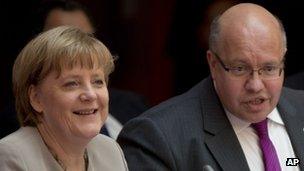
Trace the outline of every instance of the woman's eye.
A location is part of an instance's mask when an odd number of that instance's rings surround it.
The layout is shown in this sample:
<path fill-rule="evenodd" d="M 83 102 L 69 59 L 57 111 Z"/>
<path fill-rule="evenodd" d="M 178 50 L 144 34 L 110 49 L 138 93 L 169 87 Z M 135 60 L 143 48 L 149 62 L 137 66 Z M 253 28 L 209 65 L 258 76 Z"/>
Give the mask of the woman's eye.
<path fill-rule="evenodd" d="M 78 82 L 74 81 L 70 81 L 66 83 L 65 82 L 64 87 L 74 87 L 78 86 Z"/>
<path fill-rule="evenodd" d="M 95 80 L 94 83 L 95 84 L 100 86 L 104 84 L 103 80 L 99 79 L 101 80 Z"/>

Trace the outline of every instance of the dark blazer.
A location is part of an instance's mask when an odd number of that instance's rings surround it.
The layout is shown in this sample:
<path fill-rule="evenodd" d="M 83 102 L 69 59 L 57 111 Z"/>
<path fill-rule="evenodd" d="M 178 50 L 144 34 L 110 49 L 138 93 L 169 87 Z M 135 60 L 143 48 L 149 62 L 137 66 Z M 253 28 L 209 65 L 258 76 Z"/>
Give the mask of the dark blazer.
<path fill-rule="evenodd" d="M 299 72 L 299 73 L 289 76 L 285 79 L 284 85 L 287 87 L 294 89 L 304 90 L 304 72 Z"/>
<path fill-rule="evenodd" d="M 118 138 L 118 141 L 122 148 L 128 163 L 129 169 L 132 171 L 152 170 L 159 171 L 165 170 L 176 171 L 209 170 L 210 166 L 215 170 L 240 170 L 245 171 L 249 169 L 246 159 L 236 135 L 225 113 L 213 87 L 211 79 L 207 78 L 186 93 L 171 99 L 147 111 L 142 115 L 128 122 L 123 129 Z M 303 130 L 304 124 L 304 92 L 284 88 L 278 105 L 278 109 L 283 119 L 291 140 L 296 156 L 302 161 L 300 168 L 304 170 L 303 164 L 304 162 L 304 134 Z"/>

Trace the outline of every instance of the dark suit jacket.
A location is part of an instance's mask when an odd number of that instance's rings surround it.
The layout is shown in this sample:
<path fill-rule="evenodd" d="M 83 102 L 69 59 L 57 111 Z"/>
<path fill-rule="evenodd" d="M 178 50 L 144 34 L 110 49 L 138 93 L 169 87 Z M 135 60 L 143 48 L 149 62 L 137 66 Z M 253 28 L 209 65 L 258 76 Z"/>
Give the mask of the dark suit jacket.
<path fill-rule="evenodd" d="M 207 78 L 186 93 L 169 100 L 147 111 L 142 115 L 128 122 L 123 129 L 119 136 L 118 141 L 123 150 L 131 171 L 153 170 L 158 171 L 166 170 L 175 171 L 206 170 L 206 165 L 210 166 L 215 170 L 238 170 L 245 171 L 249 169 L 246 159 L 235 133 L 222 107 L 214 89 L 210 78 Z M 304 124 L 304 92 L 284 88 L 278 105 L 278 109 L 283 119 L 291 140 L 296 155 L 302 163 L 300 167 L 303 171 L 304 155 L 304 134 L 303 130 Z"/>
<path fill-rule="evenodd" d="M 300 73 L 295 74 L 287 77 L 285 80 L 284 84 L 285 86 L 293 89 L 297 89 L 304 90 L 304 72 L 300 72 Z"/>

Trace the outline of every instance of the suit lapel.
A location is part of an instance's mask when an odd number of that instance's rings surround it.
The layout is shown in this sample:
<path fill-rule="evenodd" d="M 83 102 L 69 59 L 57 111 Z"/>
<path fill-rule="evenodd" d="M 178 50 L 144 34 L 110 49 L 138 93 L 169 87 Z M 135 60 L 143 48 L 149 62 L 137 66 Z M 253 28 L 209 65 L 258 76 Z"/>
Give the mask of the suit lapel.
<path fill-rule="evenodd" d="M 205 90 L 202 96 L 202 101 L 203 120 L 204 129 L 207 133 L 205 138 L 205 142 L 210 151 L 223 170 L 250 170 L 245 157 L 236 135 L 227 117 L 222 108 L 218 98 L 213 87 L 210 77 L 208 84 L 205 84 Z"/>
<path fill-rule="evenodd" d="M 304 122 L 303 113 L 299 113 L 304 111 L 301 111 L 296 110 L 296 109 L 282 94 L 282 97 L 279 102 L 278 108 L 281 116 L 284 121 L 285 126 L 290 138 L 296 157 L 299 158 L 300 162 L 300 169 L 304 171 L 304 163 L 303 165 L 304 159 Z"/>

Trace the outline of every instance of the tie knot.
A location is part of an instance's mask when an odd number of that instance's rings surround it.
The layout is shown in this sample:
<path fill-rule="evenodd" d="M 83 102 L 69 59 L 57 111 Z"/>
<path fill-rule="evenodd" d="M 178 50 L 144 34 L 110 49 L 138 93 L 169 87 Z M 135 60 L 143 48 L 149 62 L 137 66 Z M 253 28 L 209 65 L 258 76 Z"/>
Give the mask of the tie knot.
<path fill-rule="evenodd" d="M 256 123 L 252 123 L 251 125 L 255 130 L 260 138 L 263 137 L 268 136 L 268 130 L 267 123 L 267 119 L 264 119 L 263 121 Z"/>

